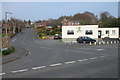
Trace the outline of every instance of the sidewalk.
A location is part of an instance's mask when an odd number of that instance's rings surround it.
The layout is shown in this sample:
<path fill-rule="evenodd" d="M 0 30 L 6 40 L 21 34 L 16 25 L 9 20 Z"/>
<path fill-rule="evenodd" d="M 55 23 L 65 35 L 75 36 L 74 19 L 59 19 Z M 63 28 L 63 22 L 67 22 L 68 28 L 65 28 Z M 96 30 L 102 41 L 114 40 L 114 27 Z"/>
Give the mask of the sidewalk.
<path fill-rule="evenodd" d="M 25 49 L 14 46 L 15 48 L 15 53 L 12 53 L 8 55 L 2 57 L 2 64 L 4 64 L 18 59 L 22 58 L 22 57 L 27 55 L 27 50 L 25 50 Z"/>

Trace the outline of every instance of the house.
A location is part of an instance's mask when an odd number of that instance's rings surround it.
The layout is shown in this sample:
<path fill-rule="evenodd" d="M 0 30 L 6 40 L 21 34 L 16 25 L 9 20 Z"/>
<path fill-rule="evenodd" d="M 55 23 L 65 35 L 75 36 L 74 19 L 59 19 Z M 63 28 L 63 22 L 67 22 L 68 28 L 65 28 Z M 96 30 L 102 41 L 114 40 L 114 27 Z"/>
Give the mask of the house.
<path fill-rule="evenodd" d="M 52 26 L 45 26 L 45 29 L 50 30 L 52 30 Z"/>
<path fill-rule="evenodd" d="M 53 26 L 52 26 L 50 21 L 42 21 L 44 22 L 34 23 L 33 24 L 37 30 L 40 30 L 44 28 L 47 30 L 54 30 L 52 29 L 56 30 L 60 30 L 62 26 L 60 25 L 56 26 L 58 27 L 53 28 Z"/>
<path fill-rule="evenodd" d="M 68 21 L 68 20 L 64 18 L 62 22 L 61 21 L 62 25 L 68 26 L 72 25 L 73 26 L 78 26 L 79 24 L 79 22 L 77 21 Z"/>
<path fill-rule="evenodd" d="M 70 22 L 66 22 L 65 25 L 70 26 L 68 25 L 78 26 L 79 24 L 79 22 L 75 21 L 68 21 Z"/>
<path fill-rule="evenodd" d="M 111 38 L 119 38 L 119 28 L 98 28 L 98 38 L 104 38 L 106 37 Z"/>
<path fill-rule="evenodd" d="M 39 23 L 34 23 L 35 28 L 40 28 L 45 25 L 42 25 L 44 24 Z"/>
<path fill-rule="evenodd" d="M 64 25 L 66 26 L 62 26 L 62 41 L 76 41 L 76 39 L 80 36 L 87 36 L 94 39 L 98 40 L 100 38 L 107 38 L 105 37 L 114 38 L 119 38 L 119 28 L 99 28 L 98 25 L 80 25 L 76 26 L 72 25 L 68 26 L 69 25 Z"/>

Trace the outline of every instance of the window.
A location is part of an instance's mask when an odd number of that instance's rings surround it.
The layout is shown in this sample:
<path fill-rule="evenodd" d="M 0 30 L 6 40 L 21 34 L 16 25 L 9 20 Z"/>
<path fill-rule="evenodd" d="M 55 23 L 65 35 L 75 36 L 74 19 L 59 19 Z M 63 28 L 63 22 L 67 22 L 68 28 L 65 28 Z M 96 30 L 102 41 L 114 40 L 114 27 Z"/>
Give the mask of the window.
<path fill-rule="evenodd" d="M 106 30 L 106 34 L 109 34 L 109 30 Z"/>
<path fill-rule="evenodd" d="M 74 35 L 74 30 L 67 30 L 67 34 L 70 35 Z"/>
<path fill-rule="evenodd" d="M 93 33 L 93 31 L 91 30 L 86 30 L 85 34 L 88 35 L 92 35 Z"/>
<path fill-rule="evenodd" d="M 115 30 L 112 30 L 112 34 L 114 35 L 115 34 Z"/>

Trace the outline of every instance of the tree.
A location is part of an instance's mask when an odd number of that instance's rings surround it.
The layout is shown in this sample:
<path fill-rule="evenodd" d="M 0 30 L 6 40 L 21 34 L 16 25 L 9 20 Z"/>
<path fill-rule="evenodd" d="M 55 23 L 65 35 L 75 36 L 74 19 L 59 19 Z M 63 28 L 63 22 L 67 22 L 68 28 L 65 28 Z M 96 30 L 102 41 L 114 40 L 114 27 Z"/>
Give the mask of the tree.
<path fill-rule="evenodd" d="M 116 18 L 112 16 L 107 12 L 103 12 L 102 14 L 101 12 L 99 23 L 99 27 L 120 27 L 120 22 L 119 18 Z"/>
<path fill-rule="evenodd" d="M 62 25 L 62 23 L 61 22 L 65 19 L 69 21 L 75 21 L 80 22 L 81 26 L 83 23 L 84 25 L 87 24 L 85 25 L 92 24 L 98 24 L 98 20 L 97 16 L 90 12 L 87 11 L 83 13 L 78 13 L 72 16 L 73 15 L 67 16 L 62 16 L 57 19 L 52 19 L 46 20 L 46 23 L 48 21 L 52 27 L 57 27 L 57 25 Z M 43 21 L 41 22 L 42 21 L 40 20 L 36 21 L 38 24 L 40 21 L 40 23 L 45 22 Z"/>
<path fill-rule="evenodd" d="M 29 26 L 31 26 L 31 20 L 28 21 Z"/>
<path fill-rule="evenodd" d="M 106 22 L 110 16 L 110 14 L 108 12 L 104 12 L 100 14 L 100 21 L 102 22 Z"/>

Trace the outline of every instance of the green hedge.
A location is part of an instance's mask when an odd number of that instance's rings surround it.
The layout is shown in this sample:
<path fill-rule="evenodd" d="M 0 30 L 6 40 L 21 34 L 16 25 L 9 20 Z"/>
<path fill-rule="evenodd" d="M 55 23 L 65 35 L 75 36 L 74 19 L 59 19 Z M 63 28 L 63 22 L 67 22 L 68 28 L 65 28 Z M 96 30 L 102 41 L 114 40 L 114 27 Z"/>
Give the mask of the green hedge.
<path fill-rule="evenodd" d="M 8 50 L 6 50 L 2 51 L 2 55 L 7 55 L 13 53 L 15 49 L 13 48 L 15 47 L 10 47 L 12 48 L 8 48 Z"/>

